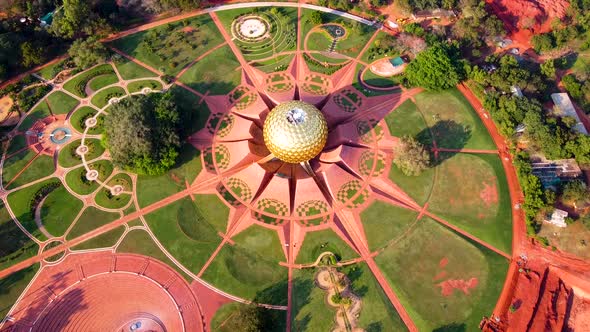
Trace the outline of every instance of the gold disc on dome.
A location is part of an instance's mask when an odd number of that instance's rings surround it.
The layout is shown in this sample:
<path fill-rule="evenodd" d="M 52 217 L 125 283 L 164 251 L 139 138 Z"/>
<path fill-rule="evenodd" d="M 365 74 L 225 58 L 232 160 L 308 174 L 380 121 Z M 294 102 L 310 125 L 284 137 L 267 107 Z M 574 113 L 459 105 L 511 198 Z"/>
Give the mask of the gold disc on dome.
<path fill-rule="evenodd" d="M 290 101 L 278 105 L 271 111 L 264 122 L 263 133 L 265 145 L 274 156 L 283 161 L 289 163 L 299 163 L 307 161 L 317 156 L 323 149 L 327 140 L 328 130 L 326 121 L 322 113 L 313 105 L 300 101 Z"/>

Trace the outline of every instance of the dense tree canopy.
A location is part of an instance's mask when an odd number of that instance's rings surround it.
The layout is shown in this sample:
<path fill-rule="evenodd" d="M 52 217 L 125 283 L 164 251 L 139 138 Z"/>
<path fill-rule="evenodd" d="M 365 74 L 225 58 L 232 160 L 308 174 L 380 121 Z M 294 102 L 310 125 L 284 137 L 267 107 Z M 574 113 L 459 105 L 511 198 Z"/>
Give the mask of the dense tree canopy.
<path fill-rule="evenodd" d="M 430 90 L 439 90 L 451 88 L 459 83 L 461 79 L 460 69 L 459 65 L 452 55 L 448 46 L 441 44 L 437 44 L 418 54 L 414 60 L 410 62 L 405 71 L 405 75 L 408 81 L 411 85 L 420 86 Z"/>
<path fill-rule="evenodd" d="M 153 94 L 149 96 L 131 96 L 110 107 L 108 115 L 105 120 L 105 130 L 104 141 L 109 150 L 114 163 L 123 168 L 142 174 L 156 175 L 161 174 L 173 167 L 178 156 L 179 136 L 177 132 L 179 123 L 179 114 L 170 94 Z"/>
<path fill-rule="evenodd" d="M 83 69 L 87 68 L 95 64 L 105 61 L 108 55 L 106 47 L 95 37 L 90 37 L 85 40 L 79 39 L 74 42 L 70 48 L 68 52 L 70 56 L 76 65 L 77 66 Z"/>
<path fill-rule="evenodd" d="M 419 143 L 414 137 L 405 136 L 400 140 L 400 144 L 395 150 L 394 163 L 405 175 L 412 176 L 416 176 L 430 166 L 430 154 L 421 143 Z"/>
<path fill-rule="evenodd" d="M 82 26 L 89 23 L 90 14 L 91 12 L 88 2 L 83 0 L 63 0 L 63 6 L 60 10 L 55 12 L 53 22 L 51 27 L 54 34 L 62 37 L 71 38 L 82 29 Z"/>

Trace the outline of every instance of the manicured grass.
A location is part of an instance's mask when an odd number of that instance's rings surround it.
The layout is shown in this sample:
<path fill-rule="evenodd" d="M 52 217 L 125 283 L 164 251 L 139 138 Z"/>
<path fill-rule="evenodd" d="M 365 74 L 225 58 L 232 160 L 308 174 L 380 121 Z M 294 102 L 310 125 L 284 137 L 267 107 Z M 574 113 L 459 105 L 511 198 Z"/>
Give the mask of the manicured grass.
<path fill-rule="evenodd" d="M 114 63 L 119 73 L 123 79 L 127 80 L 151 77 L 157 77 L 157 75 L 151 71 L 136 63 L 125 58 L 121 57 L 121 58 L 115 61 Z"/>
<path fill-rule="evenodd" d="M 362 54 L 361 59 L 364 62 L 369 64 L 381 58 L 386 57 L 394 57 L 399 55 L 399 54 L 392 52 L 385 54 L 379 54 L 376 52 L 371 52 L 370 50 L 375 47 L 385 45 L 386 41 L 383 40 L 393 38 L 392 36 L 382 30 L 377 33 L 377 35 L 373 41 L 371 46 Z"/>
<path fill-rule="evenodd" d="M 444 161 L 440 167 L 430 203 L 429 209 L 466 231 L 508 253 L 511 253 L 512 229 L 512 219 L 510 199 L 506 178 L 500 158 L 496 155 L 482 154 L 477 155 L 460 153 Z M 491 197 L 487 202 L 485 196 Z"/>
<path fill-rule="evenodd" d="M 137 190 L 138 200 L 140 207 L 144 207 L 148 205 L 185 189 L 187 181 L 190 185 L 201 170 L 202 166 L 200 152 L 189 144 L 185 144 L 182 148 L 176 166 L 171 170 L 165 174 L 158 176 L 152 176 L 140 175 L 137 179 Z"/>
<path fill-rule="evenodd" d="M 107 105 L 110 99 L 117 97 L 118 98 L 127 94 L 123 88 L 117 86 L 113 86 L 100 91 L 94 95 L 91 100 L 92 104 L 97 107 L 101 109 Z"/>
<path fill-rule="evenodd" d="M 162 90 L 162 85 L 160 82 L 153 80 L 141 80 L 143 81 L 138 81 L 129 83 L 127 87 L 129 92 L 132 93 L 141 91 L 145 88 L 150 88 L 153 90 Z"/>
<path fill-rule="evenodd" d="M 92 91 L 97 91 L 100 89 L 113 84 L 117 83 L 119 80 L 117 75 L 115 74 L 106 74 L 104 75 L 100 75 L 96 77 L 89 81 L 88 86 Z"/>
<path fill-rule="evenodd" d="M 82 98 L 88 97 L 87 96 L 85 89 L 88 82 L 99 75 L 114 74 L 114 70 L 110 64 L 102 64 L 82 73 L 78 74 L 77 76 L 72 79 L 68 80 L 64 85 L 64 89 Z"/>
<path fill-rule="evenodd" d="M 251 65 L 262 71 L 266 73 L 269 73 L 286 70 L 293 59 L 294 55 L 292 54 L 288 54 L 286 55 L 282 55 L 271 58 L 266 60 L 253 62 Z"/>
<path fill-rule="evenodd" d="M 478 149 L 486 149 L 495 150 L 496 148 L 485 127 L 469 103 L 457 89 L 451 89 L 439 92 L 423 92 L 415 97 L 418 108 L 424 115 L 426 122 L 430 126 L 436 141 L 438 147 L 457 149 L 465 148 Z"/>
<path fill-rule="evenodd" d="M 60 187 L 52 191 L 46 198 L 41 208 L 41 220 L 43 225 L 50 234 L 57 237 L 63 235 L 83 207 L 83 202 L 70 194 L 64 186 L 60 186 Z"/>
<path fill-rule="evenodd" d="M 122 242 L 118 245 L 116 252 L 119 253 L 134 253 L 152 257 L 168 265 L 176 270 L 188 281 L 192 281 L 192 278 L 177 267 L 158 247 L 154 241 L 146 231 L 142 230 L 133 230 L 126 234 L 126 235 Z"/>
<path fill-rule="evenodd" d="M 63 60 L 55 63 L 40 70 L 40 71 L 36 73 L 45 79 L 49 80 L 53 79 L 62 69 L 63 71 L 64 64 L 67 59 Z"/>
<path fill-rule="evenodd" d="M 97 112 L 94 108 L 85 106 L 78 109 L 74 112 L 70 118 L 70 123 L 75 129 L 81 133 L 83 133 L 86 127 L 85 124 L 85 120 L 89 118 L 94 116 Z M 104 115 L 100 115 L 97 119 L 97 124 L 93 127 L 88 130 L 87 134 L 94 135 L 101 134 L 103 130 Z"/>
<path fill-rule="evenodd" d="M 398 89 L 390 90 L 374 90 L 364 86 L 359 80 L 359 75 L 365 67 L 361 64 L 357 64 L 354 77 L 352 86 L 364 95 L 368 97 L 386 95 L 394 93 L 399 93 Z"/>
<path fill-rule="evenodd" d="M 426 217 L 405 237 L 397 245 L 388 247 L 375 260 L 420 331 L 440 329 L 446 330 L 453 326 L 461 330 L 476 330 L 482 317 L 490 314 L 502 289 L 508 266 L 508 261 L 502 257 L 465 239 Z M 462 280 L 469 282 L 473 278 L 477 278 L 477 284 L 466 294 L 456 288 L 449 296 L 442 295 L 441 283 L 448 280 Z"/>
<path fill-rule="evenodd" d="M 125 207 L 129 202 L 132 196 L 128 194 L 122 194 L 115 196 L 111 195 L 110 190 L 103 187 L 95 196 L 95 202 L 100 206 L 110 209 L 120 209 Z"/>
<path fill-rule="evenodd" d="M 310 34 L 307 41 L 307 50 L 314 51 L 320 51 L 325 52 L 329 51 L 332 43 L 332 39 L 326 31 L 319 30 Z"/>
<path fill-rule="evenodd" d="M 428 201 L 433 187 L 437 169 L 433 167 L 427 169 L 417 176 L 408 176 L 402 173 L 402 171 L 394 164 L 392 164 L 389 173 L 389 179 L 392 181 L 419 204 L 422 205 Z"/>
<path fill-rule="evenodd" d="M 248 322 L 243 322 L 243 318 L 235 313 L 241 308 L 249 305 L 236 302 L 231 302 L 220 307 L 215 313 L 210 324 L 211 328 L 211 331 L 222 332 L 236 332 L 233 327 L 238 326 L 246 328 Z M 264 322 L 264 331 L 273 332 L 281 332 L 286 331 L 286 311 L 282 310 L 274 310 L 257 307 L 257 314 L 261 321 Z"/>
<path fill-rule="evenodd" d="M 6 150 L 6 156 L 9 156 L 26 147 L 27 145 L 26 139 L 24 135 L 18 135 L 13 137 L 9 143 L 8 147 Z"/>
<path fill-rule="evenodd" d="M 126 227 L 121 226 L 84 242 L 71 248 L 74 250 L 86 250 L 90 249 L 111 247 L 115 245 L 124 232 Z"/>
<path fill-rule="evenodd" d="M 425 121 L 422 115 L 418 110 L 415 104 L 411 100 L 407 100 L 391 112 L 386 115 L 385 119 L 391 135 L 398 137 L 408 136 L 415 137 L 424 145 L 431 145 L 431 136 Z"/>
<path fill-rule="evenodd" d="M 416 219 L 418 212 L 398 207 L 382 201 L 374 201 L 370 206 L 361 213 L 361 218 L 369 245 L 370 250 L 374 251 L 383 247 L 391 241 L 398 239 L 412 224 Z"/>
<path fill-rule="evenodd" d="M 22 293 L 33 278 L 41 265 L 38 263 L 24 269 L 13 273 L 1 279 L 0 280 L 0 319 L 4 319 L 7 314 Z"/>
<path fill-rule="evenodd" d="M 203 279 L 228 293 L 259 302 L 280 305 L 287 305 L 287 268 L 279 265 L 279 261 L 286 261 L 278 236 L 276 232 L 259 226 L 252 226 L 233 238 L 235 246 L 224 245 L 202 276 Z"/>
<path fill-rule="evenodd" d="M 229 213 L 229 209 L 217 195 L 213 194 L 207 195 L 194 195 L 197 211 L 196 215 L 206 220 L 210 224 L 219 232 L 225 233 L 227 226 Z"/>
<path fill-rule="evenodd" d="M 49 108 L 46 100 L 45 100 L 27 114 L 25 119 L 23 121 L 18 127 L 20 131 L 25 131 L 31 128 L 35 122 L 51 115 L 51 112 Z"/>
<path fill-rule="evenodd" d="M 370 70 L 366 70 L 363 74 L 363 79 L 365 83 L 371 86 L 385 88 L 390 88 L 398 86 L 401 84 L 403 77 L 402 75 L 398 75 L 389 77 L 383 77 L 375 74 Z"/>
<path fill-rule="evenodd" d="M 87 170 L 82 166 L 68 172 L 65 179 L 67 184 L 72 190 L 81 195 L 86 195 L 91 193 L 95 191 L 99 186 L 96 181 L 87 181 L 86 176 Z M 98 170 L 99 174 L 99 180 L 104 181 L 111 174 L 113 170 L 113 166 L 110 161 L 106 160 L 100 160 L 89 165 L 89 168 Z"/>
<path fill-rule="evenodd" d="M 345 266 L 341 271 L 346 274 L 351 283 L 351 289 L 354 294 L 361 297 L 362 307 L 358 321 L 358 325 L 368 331 L 407 331 L 407 328 L 381 287 L 366 264 L 366 263 Z"/>
<path fill-rule="evenodd" d="M 4 166 L 2 170 L 2 181 L 5 187 L 9 189 L 17 188 L 32 181 L 51 175 L 55 169 L 53 166 L 53 160 L 51 157 L 44 155 L 37 155 L 37 153 L 32 150 L 24 150 L 4 161 Z"/>
<path fill-rule="evenodd" d="M 315 262 L 321 253 L 329 251 L 333 253 L 342 260 L 347 260 L 358 257 L 358 254 L 343 241 L 335 232 L 330 229 L 307 233 L 296 259 L 296 263 L 311 263 Z"/>
<path fill-rule="evenodd" d="M 72 97 L 61 91 L 57 91 L 50 94 L 47 98 L 47 102 L 49 105 L 52 113 L 56 115 L 59 114 L 66 114 L 73 110 L 79 103 L 79 101 Z"/>
<path fill-rule="evenodd" d="M 25 229 L 35 237 L 42 241 L 47 239 L 38 229 L 34 219 L 34 211 L 30 211 L 30 202 L 32 199 L 34 194 L 43 186 L 50 183 L 59 182 L 58 178 L 52 178 L 37 184 L 30 186 L 9 194 L 7 198 L 9 204 L 14 214 Z"/>
<path fill-rule="evenodd" d="M 326 303 L 326 292 L 318 287 L 314 284 L 316 269 L 294 269 L 292 282 L 293 294 L 298 294 L 292 298 L 291 326 L 293 331 L 331 331 L 334 326 L 334 318 L 337 310 Z"/>
<path fill-rule="evenodd" d="M 209 237 L 203 236 L 196 240 L 186 235 L 180 225 L 182 223 L 187 224 L 191 222 L 200 222 L 207 223 L 207 221 L 198 219 L 189 212 L 195 210 L 194 204 L 189 197 L 183 199 L 157 210 L 147 215 L 146 220 L 150 228 L 165 248 L 182 264 L 194 273 L 198 273 L 202 267 L 221 241 L 221 237 L 213 231 L 208 232 Z M 202 228 L 205 229 L 209 227 L 213 228 L 212 225 L 203 225 Z"/>
<path fill-rule="evenodd" d="M 200 97 L 187 90 L 176 85 L 174 85 L 169 90 L 173 94 L 175 102 L 179 110 L 182 125 L 181 136 L 187 136 L 196 132 L 204 128 L 210 114 L 210 111 L 206 103 L 201 101 Z"/>
<path fill-rule="evenodd" d="M 294 51 L 296 47 L 297 31 L 297 8 L 275 7 L 273 8 L 279 12 L 279 15 L 274 15 L 269 8 L 260 8 L 256 14 L 269 22 L 270 26 L 270 37 L 256 42 L 245 42 L 234 38 L 233 42 L 238 46 L 244 57 L 248 61 L 267 58 L 271 57 L 275 54 L 290 51 Z M 239 15 L 252 13 L 252 8 L 242 8 L 220 11 L 216 13 L 228 33 L 232 35 L 231 24 Z"/>
<path fill-rule="evenodd" d="M 213 95 L 220 95 L 229 93 L 233 89 L 240 84 L 241 75 L 240 64 L 231 50 L 229 46 L 225 45 L 209 54 L 210 55 L 195 64 L 180 77 L 180 81 L 186 84 L 192 88 L 204 94 L 208 91 Z"/>
<path fill-rule="evenodd" d="M 76 140 L 63 147 L 59 153 L 58 158 L 58 162 L 60 166 L 68 168 L 69 167 L 73 167 L 82 164 L 82 160 L 80 156 L 76 153 L 76 149 L 81 145 L 81 140 Z M 101 144 L 98 139 L 85 139 L 85 145 L 88 146 L 88 151 L 85 156 L 86 160 L 90 161 L 100 156 L 104 153 L 105 149 Z"/>
<path fill-rule="evenodd" d="M 0 269 L 4 269 L 37 254 L 39 246 L 24 233 L 20 229 L 12 219 L 3 203 L 0 203 Z"/>
<path fill-rule="evenodd" d="M 171 75 L 176 75 L 187 65 L 210 49 L 220 44 L 224 39 L 209 15 L 204 14 L 182 21 L 172 23 L 148 30 L 136 33 L 116 40 L 110 44 L 127 54 L 132 56 L 152 67 Z M 149 43 L 153 51 L 146 47 Z M 193 29 L 186 32 L 182 29 Z"/>
<path fill-rule="evenodd" d="M 115 220 L 119 218 L 119 214 L 115 213 L 105 212 L 91 206 L 91 207 L 86 208 L 82 214 L 68 234 L 67 233 L 66 239 L 69 240 L 80 236 L 99 227 Z"/>

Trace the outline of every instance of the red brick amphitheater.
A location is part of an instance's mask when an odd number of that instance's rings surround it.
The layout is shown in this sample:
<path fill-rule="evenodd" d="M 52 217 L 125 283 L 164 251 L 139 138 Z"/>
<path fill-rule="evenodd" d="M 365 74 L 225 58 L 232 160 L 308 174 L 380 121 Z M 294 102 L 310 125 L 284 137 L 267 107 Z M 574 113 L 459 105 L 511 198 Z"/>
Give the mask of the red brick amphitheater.
<path fill-rule="evenodd" d="M 56 265 L 48 265 L 39 272 L 1 330 L 7 331 L 129 331 L 132 325 L 138 326 L 133 331 L 151 331 L 155 332 L 176 331 L 203 331 L 203 322 L 198 301 L 187 282 L 175 271 L 165 264 L 145 256 L 130 254 L 114 254 L 107 252 L 72 254 Z"/>

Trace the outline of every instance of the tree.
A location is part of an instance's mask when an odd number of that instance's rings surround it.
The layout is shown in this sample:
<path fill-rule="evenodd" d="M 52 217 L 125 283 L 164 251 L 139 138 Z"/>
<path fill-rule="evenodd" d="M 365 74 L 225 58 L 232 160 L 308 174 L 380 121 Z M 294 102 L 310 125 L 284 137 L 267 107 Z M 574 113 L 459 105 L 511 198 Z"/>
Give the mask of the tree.
<path fill-rule="evenodd" d="M 63 0 L 63 5 L 60 10 L 56 11 L 54 15 L 54 19 L 51 28 L 52 32 L 59 37 L 71 38 L 82 29 L 83 24 L 90 24 L 91 12 L 87 1 L 83 0 Z"/>
<path fill-rule="evenodd" d="M 118 166 L 142 174 L 157 175 L 162 174 L 174 166 L 177 157 L 180 144 L 178 133 L 179 115 L 175 104 L 170 93 L 165 94 L 153 94 L 149 96 L 134 96 L 124 99 L 110 108 L 109 113 L 105 120 L 105 131 L 103 137 L 104 143 L 109 149 L 113 162 Z"/>
<path fill-rule="evenodd" d="M 7 74 L 6 67 L 2 64 L 0 64 L 0 80 L 2 80 L 6 78 Z"/>
<path fill-rule="evenodd" d="M 43 49 L 35 46 L 32 42 L 27 41 L 21 44 L 20 48 L 22 57 L 22 67 L 28 67 L 39 64 L 43 63 L 45 59 Z"/>
<path fill-rule="evenodd" d="M 394 164 L 406 175 L 411 176 L 416 176 L 429 167 L 430 163 L 430 153 L 426 150 L 422 144 L 417 141 L 414 137 L 406 136 L 400 140 L 400 144 L 395 150 Z"/>
<path fill-rule="evenodd" d="M 418 54 L 414 60 L 406 67 L 405 75 L 410 84 L 423 87 L 429 90 L 439 90 L 451 88 L 459 83 L 461 79 L 460 68 L 456 60 L 451 57 L 448 47 L 441 44 L 437 44 Z"/>
<path fill-rule="evenodd" d="M 562 189 L 562 197 L 565 201 L 574 202 L 584 199 L 586 199 L 588 195 L 588 191 L 586 186 L 584 182 L 579 180 L 573 180 L 575 181 L 570 181 L 565 184 Z"/>
<path fill-rule="evenodd" d="M 537 52 L 546 51 L 554 48 L 555 46 L 555 42 L 553 36 L 549 33 L 545 33 L 543 34 L 535 35 L 531 38 L 531 42 L 533 46 Z"/>
<path fill-rule="evenodd" d="M 542 74 L 549 78 L 553 78 L 554 77 L 556 72 L 555 63 L 553 59 L 549 59 L 540 65 L 540 69 Z"/>
<path fill-rule="evenodd" d="M 78 39 L 73 43 L 68 52 L 74 63 L 80 68 L 85 69 L 95 64 L 106 61 L 108 54 L 107 50 L 103 44 L 95 37 L 90 37 L 85 40 Z"/>
<path fill-rule="evenodd" d="M 312 11 L 309 16 L 309 22 L 315 25 L 322 24 L 323 22 L 323 18 L 320 12 L 318 11 Z"/>

